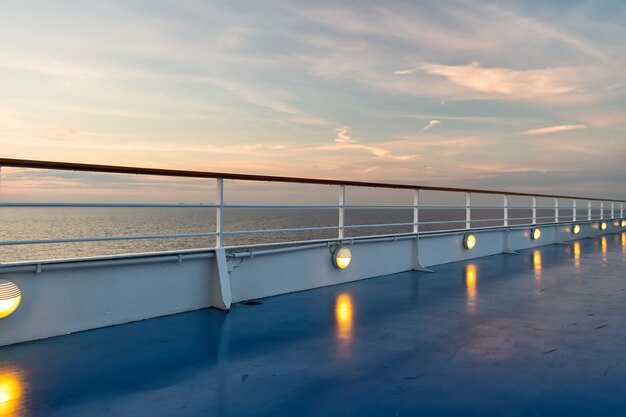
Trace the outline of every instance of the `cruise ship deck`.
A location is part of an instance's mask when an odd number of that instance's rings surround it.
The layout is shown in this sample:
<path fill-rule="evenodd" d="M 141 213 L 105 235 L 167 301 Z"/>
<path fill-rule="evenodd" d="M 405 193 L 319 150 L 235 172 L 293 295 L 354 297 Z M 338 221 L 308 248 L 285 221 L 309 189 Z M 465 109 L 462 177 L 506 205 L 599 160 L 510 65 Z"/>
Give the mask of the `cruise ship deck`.
<path fill-rule="evenodd" d="M 335 416 L 392 416 L 415 415 L 460 416 L 531 416 L 580 415 L 623 416 L 626 412 L 626 302 L 626 233 L 520 251 L 519 255 L 505 254 L 436 266 L 434 273 L 407 272 L 237 304 L 229 312 L 207 309 L 0 348 L 0 415 L 5 416 Z"/>

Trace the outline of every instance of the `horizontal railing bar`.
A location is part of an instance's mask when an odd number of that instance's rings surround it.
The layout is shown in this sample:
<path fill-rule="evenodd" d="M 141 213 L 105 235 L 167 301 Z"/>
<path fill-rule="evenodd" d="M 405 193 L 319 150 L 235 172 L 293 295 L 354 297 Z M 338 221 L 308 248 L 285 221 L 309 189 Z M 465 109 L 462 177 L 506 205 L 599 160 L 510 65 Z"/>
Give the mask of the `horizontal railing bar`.
<path fill-rule="evenodd" d="M 355 229 L 356 228 L 366 228 L 387 227 L 397 227 L 408 226 L 412 226 L 415 224 L 411 222 L 409 223 L 400 223 L 378 224 L 368 224 L 350 225 L 346 225 L 343 227 L 347 229 L 351 228 Z"/>
<path fill-rule="evenodd" d="M 512 221 L 519 220 L 532 220 L 533 218 L 533 217 L 517 217 L 515 218 L 508 218 L 508 220 L 514 220 Z M 534 217 L 536 219 L 555 219 L 555 217 L 553 216 L 536 216 L 538 217 Z M 566 217 L 573 217 L 571 216 L 563 216 Z"/>
<path fill-rule="evenodd" d="M 179 204 L 151 203 L 45 203 L 47 202 L 37 203 L 5 202 L 0 204 L 0 207 L 78 207 L 82 208 L 86 207 L 103 208 L 148 208 L 152 207 L 157 208 L 214 208 L 218 206 L 214 204 Z M 457 205 L 420 205 L 416 206 L 410 205 L 346 205 L 345 209 L 412 209 L 416 208 L 423 209 L 455 209 L 464 210 L 468 207 Z M 247 208 L 254 209 L 261 209 L 265 208 L 274 209 L 335 209 L 340 207 L 337 205 L 250 205 L 224 204 L 222 208 L 228 208 L 243 209 Z M 484 209 L 503 210 L 504 206 L 472 205 L 470 209 Z M 519 209 L 532 209 L 532 206 L 508 206 L 509 211 Z M 566 207 L 560 207 L 561 212 L 560 215 L 568 216 L 567 212 L 573 209 Z M 553 206 L 539 207 L 538 205 L 537 210 L 554 210 Z M 588 214 L 586 210 L 577 209 L 577 215 L 583 215 Z M 610 210 L 603 213 L 609 215 Z"/>
<path fill-rule="evenodd" d="M 322 227 L 314 227 L 296 228 L 274 229 L 245 230 L 243 231 L 225 231 L 221 233 L 224 235 L 231 235 L 250 234 L 273 233 L 293 232 L 310 231 L 336 230 L 340 227 L 336 226 L 324 226 Z"/>
<path fill-rule="evenodd" d="M 22 159 L 0 158 L 0 167 L 11 167 L 58 170 L 141 175 L 198 178 L 204 178 L 266 182 L 297 183 L 328 185 L 339 185 L 359 187 L 410 189 L 450 192 L 467 192 L 481 194 L 493 194 L 515 196 L 540 197 L 615 202 L 621 202 L 622 200 L 587 197 L 531 193 L 464 188 L 442 187 L 389 183 L 384 183 L 357 181 L 347 181 L 311 178 L 277 176 L 227 173 L 202 171 L 178 170 L 105 165 L 72 163 Z"/>
<path fill-rule="evenodd" d="M 27 207 L 66 207 L 70 208 L 75 207 L 86 208 L 84 207 L 103 208 L 119 207 L 122 208 L 148 208 L 152 207 L 159 208 L 214 208 L 217 206 L 210 204 L 169 204 L 147 203 L 0 203 L 0 207 L 18 207 L 22 208 Z"/>
<path fill-rule="evenodd" d="M 345 205 L 344 208 L 347 209 L 413 209 L 417 206 L 411 205 Z"/>
<path fill-rule="evenodd" d="M 225 204 L 221 207 L 225 208 L 244 209 L 266 209 L 264 208 L 273 209 L 336 209 L 340 206 L 336 205 L 245 205 Z"/>
<path fill-rule="evenodd" d="M 436 209 L 442 208 L 455 209 L 466 209 L 467 205 L 433 205 L 419 204 L 419 208 Z"/>
<path fill-rule="evenodd" d="M 39 273 L 57 270 L 61 270 L 80 269 L 94 267 L 119 266 L 126 266 L 153 263 L 178 262 L 210 258 L 215 258 L 215 253 L 204 249 L 204 253 L 187 253 L 182 251 L 173 253 L 169 252 L 140 253 L 112 255 L 100 257 L 60 259 L 56 260 L 32 261 L 24 263 L 12 263 L 0 265 L 0 271 L 4 273 L 32 272 Z"/>
<path fill-rule="evenodd" d="M 112 241 L 140 240 L 155 239 L 180 238 L 214 236 L 217 234 L 213 232 L 209 232 L 205 233 L 170 234 L 166 235 L 152 235 L 130 236 L 97 237 L 95 238 L 75 238 L 53 239 L 31 240 L 6 241 L 0 242 L 0 246 L 28 245 L 41 244 L 77 243 L 89 242 Z"/>
<path fill-rule="evenodd" d="M 108 255 L 103 255 L 71 258 L 39 259 L 1 263 L 0 266 L 0 271 L 4 272 L 6 268 L 25 266 L 36 264 L 43 265 L 58 263 L 75 263 L 79 264 L 84 262 L 95 261 L 99 261 L 153 257 L 159 257 L 175 255 L 183 260 L 191 259 L 187 255 L 195 255 L 210 254 L 210 256 L 214 256 L 215 247 L 205 247 L 203 248 L 183 249 L 159 251 L 152 251 L 133 253 L 123 253 Z"/>
<path fill-rule="evenodd" d="M 468 206 L 464 205 L 424 205 L 420 204 L 418 208 L 440 208 L 461 209 L 465 209 L 468 207 L 474 209 L 504 209 L 505 207 L 501 205 L 472 205 Z M 508 210 L 521 209 L 532 209 L 532 206 L 508 206 Z M 537 206 L 536 209 L 541 210 L 543 209 L 548 210 L 554 210 L 554 206 Z M 571 210 L 571 208 L 565 207 L 561 207 L 562 210 Z"/>
<path fill-rule="evenodd" d="M 446 224 L 448 223 L 453 224 L 460 223 L 464 223 L 467 221 L 464 219 L 460 220 L 453 220 L 433 221 L 421 221 L 420 220 L 419 225 L 438 224 Z"/>

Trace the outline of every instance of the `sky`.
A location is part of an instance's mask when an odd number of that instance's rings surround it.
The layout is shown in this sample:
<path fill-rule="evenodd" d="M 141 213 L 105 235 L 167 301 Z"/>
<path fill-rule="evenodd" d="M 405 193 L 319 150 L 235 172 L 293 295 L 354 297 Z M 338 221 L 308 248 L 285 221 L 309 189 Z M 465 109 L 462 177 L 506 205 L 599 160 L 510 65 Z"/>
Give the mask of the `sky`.
<path fill-rule="evenodd" d="M 478 0 L 354 2 L 306 1 L 75 1 L 51 2 L 6 0 L 2 5 L 0 35 L 0 157 L 92 163 L 434 185 L 626 198 L 626 2 L 619 0 L 565 1 L 482 1 Z M 4 184 L 10 184 L 12 173 L 32 191 L 45 179 L 45 187 L 60 187 L 67 176 L 3 170 Z"/>

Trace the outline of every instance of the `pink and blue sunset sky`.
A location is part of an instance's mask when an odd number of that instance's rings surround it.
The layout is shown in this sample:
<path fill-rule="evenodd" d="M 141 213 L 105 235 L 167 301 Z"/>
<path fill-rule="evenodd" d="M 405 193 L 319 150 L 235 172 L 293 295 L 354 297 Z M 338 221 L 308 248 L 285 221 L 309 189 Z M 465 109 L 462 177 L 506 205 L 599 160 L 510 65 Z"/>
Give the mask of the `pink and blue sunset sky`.
<path fill-rule="evenodd" d="M 625 1 L 517 1 L 503 2 L 472 0 L 397 2 L 260 1 L 94 1 L 68 2 L 9 1 L 3 4 L 0 31 L 0 157 L 186 169 L 489 188 L 626 198 L 626 17 Z M 20 180 L 35 184 L 39 177 L 20 172 Z M 44 181 L 55 183 L 52 173 Z"/>

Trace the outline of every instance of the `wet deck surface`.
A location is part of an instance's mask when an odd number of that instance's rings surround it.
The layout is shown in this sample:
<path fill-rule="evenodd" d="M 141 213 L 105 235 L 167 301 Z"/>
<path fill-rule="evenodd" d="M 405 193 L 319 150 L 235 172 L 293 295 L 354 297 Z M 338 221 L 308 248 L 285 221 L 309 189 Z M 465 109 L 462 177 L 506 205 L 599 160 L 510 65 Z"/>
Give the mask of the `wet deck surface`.
<path fill-rule="evenodd" d="M 626 234 L 584 240 L 567 246 L 549 246 L 515 255 L 502 255 L 435 267 L 436 273 L 403 273 L 327 288 L 270 298 L 255 306 L 235 305 L 230 313 L 205 310 L 8 347 L 0 348 L 0 416 L 392 416 L 415 415 L 458 416 L 626 416 Z"/>

